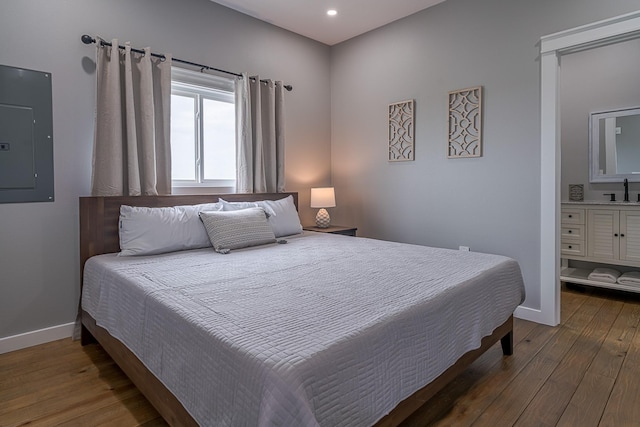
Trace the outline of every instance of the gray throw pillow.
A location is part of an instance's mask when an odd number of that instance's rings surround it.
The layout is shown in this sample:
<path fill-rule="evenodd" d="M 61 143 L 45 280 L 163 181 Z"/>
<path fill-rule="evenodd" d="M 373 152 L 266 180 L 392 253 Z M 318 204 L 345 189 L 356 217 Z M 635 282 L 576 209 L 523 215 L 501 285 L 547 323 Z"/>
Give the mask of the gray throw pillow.
<path fill-rule="evenodd" d="M 231 250 L 277 242 L 273 231 L 267 220 L 267 216 L 264 209 L 259 207 L 245 209 L 234 211 L 220 211 L 200 212 L 200 218 L 206 230 L 214 250 L 219 253 L 227 253 Z"/>

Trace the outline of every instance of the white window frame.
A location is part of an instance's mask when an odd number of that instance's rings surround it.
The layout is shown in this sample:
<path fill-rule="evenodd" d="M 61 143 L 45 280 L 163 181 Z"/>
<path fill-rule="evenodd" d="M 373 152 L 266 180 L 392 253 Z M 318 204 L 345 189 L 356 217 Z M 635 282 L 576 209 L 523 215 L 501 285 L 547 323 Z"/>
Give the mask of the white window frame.
<path fill-rule="evenodd" d="M 195 126 L 196 138 L 195 142 L 196 164 L 196 180 L 172 180 L 172 188 L 230 188 L 235 190 L 236 180 L 210 179 L 204 180 L 203 158 L 202 154 L 204 143 L 202 139 L 204 122 L 200 120 L 204 99 L 208 99 L 235 104 L 235 83 L 234 79 L 197 72 L 177 67 L 172 67 L 171 86 L 171 93 L 191 97 L 197 98 L 195 105 Z"/>

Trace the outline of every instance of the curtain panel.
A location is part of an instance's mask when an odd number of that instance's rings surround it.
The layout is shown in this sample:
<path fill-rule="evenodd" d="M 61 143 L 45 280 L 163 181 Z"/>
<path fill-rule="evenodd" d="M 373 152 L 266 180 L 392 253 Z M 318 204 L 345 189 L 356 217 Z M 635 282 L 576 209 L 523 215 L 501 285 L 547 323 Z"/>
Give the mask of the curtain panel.
<path fill-rule="evenodd" d="M 244 72 L 241 78 L 236 80 L 237 160 L 237 171 L 236 192 L 244 193 L 285 192 L 284 158 L 284 87 L 281 81 L 271 81 L 261 82 L 259 76 L 250 77 Z"/>
<path fill-rule="evenodd" d="M 92 196 L 136 195 L 162 195 L 171 193 L 170 107 L 171 99 L 171 55 L 165 55 L 166 59 L 152 57 L 150 48 L 144 48 L 145 54 L 132 53 L 128 42 L 124 50 L 118 49 L 118 40 L 114 39 L 111 46 L 102 46 L 97 42 L 97 95 L 92 178 Z"/>

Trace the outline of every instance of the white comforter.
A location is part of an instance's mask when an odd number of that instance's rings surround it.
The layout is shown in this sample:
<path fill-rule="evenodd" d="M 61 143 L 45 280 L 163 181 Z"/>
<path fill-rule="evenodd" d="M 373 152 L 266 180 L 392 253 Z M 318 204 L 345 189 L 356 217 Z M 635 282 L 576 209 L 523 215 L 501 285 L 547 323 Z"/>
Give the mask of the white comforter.
<path fill-rule="evenodd" d="M 308 232 L 284 245 L 271 245 L 235 251 L 226 256 L 212 252 L 211 248 L 145 257 L 118 257 L 112 254 L 93 257 L 85 264 L 82 306 L 100 325 L 125 344 L 167 386 L 201 425 L 267 426 L 363 426 L 373 424 L 411 394 L 435 378 L 464 353 L 479 346 L 481 338 L 503 323 L 524 298 L 524 288 L 518 263 L 507 257 Z"/>

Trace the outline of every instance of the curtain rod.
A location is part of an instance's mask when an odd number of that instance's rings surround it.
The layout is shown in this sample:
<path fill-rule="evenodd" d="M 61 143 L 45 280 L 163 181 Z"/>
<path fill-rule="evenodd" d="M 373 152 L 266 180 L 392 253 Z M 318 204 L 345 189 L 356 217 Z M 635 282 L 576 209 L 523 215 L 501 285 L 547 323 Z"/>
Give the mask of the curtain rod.
<path fill-rule="evenodd" d="M 201 69 L 201 71 L 207 70 L 211 70 L 227 74 L 233 75 L 237 77 L 242 77 L 242 74 L 237 73 L 216 68 L 209 66 L 196 63 L 176 58 L 172 58 L 172 62 L 173 61 L 192 66 L 197 67 Z M 83 43 L 88 45 L 93 43 L 97 43 L 96 39 L 86 34 L 81 36 L 81 39 Z M 167 58 L 164 55 L 156 53 L 151 52 L 151 56 L 163 59 L 163 60 Z M 112 43 L 100 39 L 100 46 L 112 46 Z M 144 54 L 145 52 L 144 50 L 133 48 L 131 48 L 131 51 Z M 292 85 L 282 85 L 288 91 L 292 91 L 293 89 Z M 121 49 L 125 49 L 125 46 L 119 45 L 118 48 Z M 254 77 L 250 77 L 251 81 L 256 79 Z M 260 80 L 266 83 L 266 80 Z"/>

